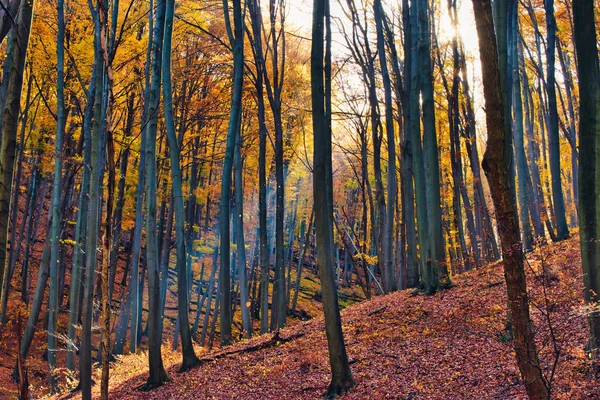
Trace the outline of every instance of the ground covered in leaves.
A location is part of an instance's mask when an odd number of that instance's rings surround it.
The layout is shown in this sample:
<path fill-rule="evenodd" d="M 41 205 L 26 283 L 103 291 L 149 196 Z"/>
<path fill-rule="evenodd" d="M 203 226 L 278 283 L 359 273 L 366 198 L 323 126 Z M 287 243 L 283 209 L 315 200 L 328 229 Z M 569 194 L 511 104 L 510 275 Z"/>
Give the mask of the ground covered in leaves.
<path fill-rule="evenodd" d="M 506 297 L 501 263 L 453 277 L 454 288 L 428 297 L 402 291 L 349 307 L 342 312 L 343 326 L 351 365 L 356 384 L 344 399 L 386 398 L 403 399 L 524 399 L 525 395 L 510 343 L 505 336 Z M 150 392 L 142 392 L 137 389 L 146 380 L 146 353 L 125 356 L 114 363 L 111 373 L 111 399 L 318 399 L 329 384 L 329 369 L 323 319 L 318 318 L 283 330 L 276 339 L 283 343 L 272 345 L 272 334 L 239 343 L 227 349 L 208 351 L 198 348 L 204 363 L 189 372 L 177 374 L 179 354 L 165 347 L 165 362 L 171 382 Z M 582 285 L 578 240 L 574 238 L 564 242 L 543 247 L 528 255 L 527 269 L 536 335 L 545 374 L 551 380 L 553 399 L 600 399 L 600 379 L 585 356 L 586 328 L 582 298 Z M 78 396 L 70 394 L 62 394 L 61 400 Z"/>

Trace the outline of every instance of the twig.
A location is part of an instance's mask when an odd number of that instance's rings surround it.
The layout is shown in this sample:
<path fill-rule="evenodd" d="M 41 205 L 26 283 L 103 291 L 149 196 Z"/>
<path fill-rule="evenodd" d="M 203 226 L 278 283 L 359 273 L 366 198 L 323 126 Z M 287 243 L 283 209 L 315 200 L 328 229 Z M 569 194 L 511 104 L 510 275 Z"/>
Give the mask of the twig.
<path fill-rule="evenodd" d="M 380 312 L 386 309 L 387 307 L 387 305 L 384 305 L 380 307 L 373 310 L 367 314 L 367 316 L 371 316 Z"/>

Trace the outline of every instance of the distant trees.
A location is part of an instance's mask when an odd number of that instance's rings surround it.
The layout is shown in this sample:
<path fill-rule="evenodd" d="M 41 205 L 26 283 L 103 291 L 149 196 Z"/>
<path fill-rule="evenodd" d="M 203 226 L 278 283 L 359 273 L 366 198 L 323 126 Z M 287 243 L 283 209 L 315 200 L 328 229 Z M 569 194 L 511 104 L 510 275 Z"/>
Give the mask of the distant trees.
<path fill-rule="evenodd" d="M 353 383 L 340 322 L 338 296 L 368 297 L 410 287 L 431 294 L 451 286 L 451 276 L 500 258 L 496 234 L 500 232 L 513 318 L 523 335 L 516 337 L 517 352 L 530 343 L 521 249 L 528 251 L 550 239 L 564 239 L 575 220 L 578 160 L 581 164 L 579 216 L 592 351 L 600 345 L 595 306 L 600 285 L 595 272 L 596 241 L 594 144 L 597 60 L 586 55 L 595 50 L 593 23 L 581 16 L 593 13 L 579 1 L 573 4 L 577 58 L 570 39 L 570 3 L 545 1 L 545 14 L 530 1 L 496 1 L 499 82 L 502 98 L 483 108 L 473 93 L 472 50 L 462 34 L 460 2 L 436 3 L 405 0 L 394 6 L 383 1 L 346 0 L 339 15 L 331 16 L 328 0 L 315 1 L 313 43 L 295 27 L 285 0 L 231 0 L 219 7 L 195 8 L 174 0 L 141 2 L 39 3 L 33 22 L 33 1 L 4 0 L 0 9 L 0 42 L 6 49 L 0 91 L 0 320 L 9 325 L 16 313 L 28 308 L 28 319 L 19 350 L 21 358 L 44 351 L 51 371 L 62 365 L 58 351 L 66 347 L 66 368 L 78 372 L 83 398 L 91 398 L 93 360 L 103 363 L 102 396 L 108 396 L 108 362 L 112 355 L 148 349 L 148 390 L 168 380 L 160 350 L 168 335 L 174 349 L 182 345 L 182 372 L 198 363 L 193 341 L 211 347 L 217 335 L 224 346 L 243 336 L 279 330 L 292 318 L 306 318 L 306 302 L 323 302 L 332 371 L 329 395 L 341 394 Z M 493 122 L 488 129 L 487 180 L 482 176 L 477 118 L 482 109 Z M 319 273 L 322 289 L 308 299 L 306 282 Z M 342 34 L 343 47 L 331 44 L 335 24 Z M 581 140 L 578 153 L 576 125 L 580 116 Z M 539 366 L 531 346 L 528 364 Z M 576 58 L 580 91 L 574 90 Z M 450 25 L 437 17 L 447 11 Z M 492 218 L 490 193 L 497 203 Z M 522 365 L 524 376 L 538 376 Z M 494 52 L 486 47 L 486 66 Z M 44 22 L 47 16 L 56 16 L 56 24 Z M 578 92 L 581 97 L 580 115 L 576 112 Z M 487 9 L 486 0 L 473 0 Z"/>

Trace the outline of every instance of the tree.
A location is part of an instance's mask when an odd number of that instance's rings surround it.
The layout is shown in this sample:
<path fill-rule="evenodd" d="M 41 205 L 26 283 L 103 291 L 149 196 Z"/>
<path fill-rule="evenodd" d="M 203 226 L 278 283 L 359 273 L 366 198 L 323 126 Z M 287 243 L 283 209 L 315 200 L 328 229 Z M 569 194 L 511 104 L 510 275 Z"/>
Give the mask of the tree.
<path fill-rule="evenodd" d="M 7 279 L 8 269 L 5 269 L 6 261 L 8 232 L 14 163 L 16 155 L 16 139 L 21 100 L 21 96 L 27 55 L 34 4 L 34 0 L 23 2 L 19 10 L 16 28 L 12 30 L 7 45 L 7 54 L 3 76 L 6 77 L 1 86 L 6 89 L 4 103 L 0 101 L 5 106 L 1 109 L 0 124 L 0 248 L 0 287 L 4 287 L 3 282 Z M 1 296 L 8 296 L 8 290 L 3 290 Z"/>
<path fill-rule="evenodd" d="M 546 53 L 547 63 L 547 69 L 546 90 L 548 98 L 549 117 L 548 120 L 548 137 L 552 193 L 557 232 L 557 240 L 563 240 L 569 237 L 561 179 L 560 154 L 560 149 L 558 125 L 558 115 L 556 98 L 555 75 L 556 31 L 556 22 L 554 14 L 554 0 L 544 0 L 546 14 L 547 36 L 547 49 Z"/>
<path fill-rule="evenodd" d="M 600 174 L 600 163 L 598 138 L 600 138 L 600 107 L 598 101 L 600 97 L 600 76 L 595 19 L 595 10 L 593 2 L 581 0 L 574 0 L 573 5 L 573 11 L 575 46 L 577 53 L 577 66 L 580 98 L 579 145 L 579 210 L 580 238 L 585 300 L 589 307 L 587 317 L 589 328 L 589 350 L 597 361 L 599 356 L 600 342 L 600 268 L 598 263 L 600 256 L 600 221 L 598 213 L 600 207 L 598 203 L 600 188 L 598 181 Z"/>
<path fill-rule="evenodd" d="M 235 141 L 239 131 L 241 120 L 244 58 L 243 47 L 243 25 L 241 0 L 233 0 L 233 13 L 234 21 L 233 32 L 229 19 L 229 11 L 226 0 L 223 4 L 227 30 L 230 41 L 233 48 L 234 66 L 234 84 L 232 96 L 225 155 L 223 166 L 223 175 L 221 191 L 219 225 L 221 253 L 220 257 L 219 296 L 221 306 L 220 323 L 220 329 L 221 345 L 227 345 L 231 343 L 231 327 L 232 319 L 231 315 L 230 240 L 230 208 L 233 162 Z"/>
<path fill-rule="evenodd" d="M 385 49 L 384 26 L 383 21 L 386 17 L 380 0 L 376 0 L 373 4 L 377 35 L 377 43 L 382 79 L 384 88 L 385 116 L 385 123 L 387 136 L 388 154 L 387 188 L 388 198 L 382 237 L 384 262 L 383 263 L 384 268 L 381 272 L 385 291 L 390 292 L 397 289 L 397 283 L 395 277 L 393 260 L 394 226 L 394 215 L 396 199 L 396 157 L 392 94 L 392 90 Z"/>
<path fill-rule="evenodd" d="M 511 139 L 506 137 L 503 96 L 501 85 L 498 50 L 495 33 L 490 0 L 473 0 L 482 69 L 488 138 L 482 165 L 488 179 L 495 209 L 501 241 L 505 276 L 509 306 L 513 321 L 515 338 L 514 343 L 517 362 L 530 399 L 549 399 L 549 390 L 542 375 L 529 314 L 529 304 L 518 221 L 514 181 L 508 174 L 512 164 Z"/>
<path fill-rule="evenodd" d="M 167 0 L 166 7 L 162 67 L 164 73 L 163 78 L 163 103 L 169 148 L 173 194 L 172 198 L 175 216 L 175 222 L 177 254 L 176 266 L 178 282 L 178 313 L 180 334 L 182 343 L 182 354 L 183 358 L 180 372 L 188 370 L 196 365 L 199 361 L 194 351 L 189 325 L 189 298 L 186 243 L 185 236 L 185 215 L 182 186 L 182 177 L 180 159 L 180 145 L 176 134 L 173 113 L 173 102 L 171 76 L 171 48 L 173 28 L 173 23 L 175 0 Z M 168 237 L 171 234 L 169 230 Z"/>
<path fill-rule="evenodd" d="M 156 15 L 152 40 L 152 72 L 151 85 L 149 91 L 149 105 L 148 112 L 149 120 L 144 133 L 146 137 L 146 146 L 144 150 L 146 154 L 145 180 L 146 188 L 146 267 L 148 275 L 148 318 L 147 322 L 148 332 L 148 340 L 149 376 L 145 386 L 146 391 L 161 385 L 169 379 L 164 369 L 161 349 L 162 339 L 160 311 L 159 275 L 158 256 L 157 223 L 157 164 L 156 157 L 158 111 L 160 104 L 160 92 L 162 71 L 161 67 L 165 21 L 166 2 L 157 4 Z"/>
<path fill-rule="evenodd" d="M 52 210 L 51 243 L 50 266 L 49 315 L 48 330 L 48 362 L 50 370 L 50 378 L 52 386 L 56 390 L 52 371 L 56 366 L 56 356 L 57 336 L 56 332 L 58 316 L 59 288 L 59 275 L 58 271 L 59 257 L 60 227 L 61 227 L 60 200 L 62 189 L 61 185 L 63 156 L 62 155 L 65 126 L 67 116 L 65 112 L 64 89 L 64 58 L 65 24 L 64 1 L 60 0 L 57 3 L 58 26 L 57 35 L 57 123 L 55 143 L 55 163 L 51 210 Z"/>
<path fill-rule="evenodd" d="M 259 194 L 258 206 L 259 210 L 259 225 L 258 229 L 259 241 L 260 290 L 260 306 L 261 334 L 268 332 L 268 297 L 269 257 L 267 223 L 267 208 L 266 189 L 267 185 L 266 172 L 266 155 L 267 131 L 265 120 L 264 87 L 263 79 L 265 66 L 263 53 L 262 38 L 262 19 L 258 0 L 248 0 L 248 7 L 251 19 L 253 52 L 256 68 L 255 86 L 257 101 L 257 113 L 259 128 L 259 157 L 258 164 L 259 186 L 258 190 Z"/>
<path fill-rule="evenodd" d="M 84 274 L 82 318 L 81 343 L 79 362 L 80 382 L 83 400 L 91 399 L 92 373 L 92 364 L 91 355 L 92 345 L 91 340 L 92 333 L 94 286 L 97 264 L 97 240 L 99 220 L 100 178 L 103 167 L 101 153 L 101 127 L 102 121 L 105 78 L 104 59 L 102 55 L 100 25 L 98 14 L 99 9 L 91 8 L 95 26 L 94 49 L 94 64 L 96 80 L 94 99 L 93 118 L 91 126 L 91 148 L 89 169 L 90 169 L 89 208 L 87 227 L 85 270 Z"/>
<path fill-rule="evenodd" d="M 334 397 L 340 395 L 349 389 L 354 383 L 350 369 L 344 341 L 335 282 L 333 249 L 332 180 L 331 149 L 331 115 L 325 113 L 328 100 L 325 94 L 330 94 L 324 81 L 324 39 L 325 33 L 324 24 L 327 20 L 327 48 L 330 49 L 329 0 L 316 0 L 313 4 L 313 20 L 311 54 L 311 82 L 314 148 L 313 190 L 315 214 L 315 221 L 319 271 L 323 301 L 326 334 L 327 338 L 332 379 L 326 393 L 326 397 Z M 332 67 L 328 62 L 325 66 L 325 75 L 329 75 L 326 71 Z"/>
<path fill-rule="evenodd" d="M 242 176 L 243 162 L 241 153 L 242 141 L 242 133 L 240 128 L 236 139 L 234 157 L 235 212 L 236 234 L 236 240 L 237 250 L 236 255 L 237 267 L 237 271 L 239 279 L 240 297 L 240 306 L 242 313 L 242 328 L 245 334 L 246 338 L 251 338 L 253 329 L 250 316 L 249 303 L 249 293 L 246 264 L 246 250 L 244 232 L 244 209 L 243 204 L 244 198 Z"/>

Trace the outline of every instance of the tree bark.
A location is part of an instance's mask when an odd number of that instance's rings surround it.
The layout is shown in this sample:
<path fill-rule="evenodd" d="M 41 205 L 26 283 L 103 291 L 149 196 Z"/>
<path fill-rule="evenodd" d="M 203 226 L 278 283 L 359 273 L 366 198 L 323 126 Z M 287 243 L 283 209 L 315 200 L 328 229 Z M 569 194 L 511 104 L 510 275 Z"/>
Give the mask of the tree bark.
<path fill-rule="evenodd" d="M 187 258 L 185 231 L 185 214 L 182 185 L 182 179 L 180 153 L 180 147 L 176 133 L 173 114 L 171 72 L 171 49 L 175 0 L 166 0 L 166 9 L 162 66 L 163 72 L 163 103 L 170 155 L 173 198 L 173 204 L 175 219 L 176 245 L 176 256 L 178 312 L 179 326 L 182 345 L 182 364 L 179 371 L 183 372 L 189 370 L 199 362 L 193 347 L 189 323 L 189 300 Z"/>
<path fill-rule="evenodd" d="M 513 319 L 515 338 L 514 342 L 517 361 L 529 399 L 549 399 L 549 391 L 541 371 L 530 318 L 522 251 L 518 221 L 514 183 L 508 172 L 512 163 L 511 140 L 506 138 L 503 98 L 497 48 L 491 4 L 488 0 L 472 0 L 480 46 L 480 56 L 482 68 L 488 137 L 484 160 L 482 164 L 488 180 L 495 208 L 503 251 L 505 277 L 510 311 Z"/>
<path fill-rule="evenodd" d="M 328 345 L 332 379 L 326 393 L 326 397 L 334 397 L 340 395 L 349 389 L 353 384 L 353 380 L 345 347 L 334 279 L 333 244 L 333 218 L 330 205 L 334 201 L 330 197 L 332 193 L 331 138 L 331 115 L 325 115 L 326 91 L 323 77 L 324 57 L 324 20 L 329 19 L 329 0 L 315 0 L 313 4 L 313 21 L 311 55 L 311 84 L 314 142 L 314 154 L 313 189 L 319 269 L 323 299 L 323 307 L 325 318 L 325 327 Z M 330 63 L 324 69 L 331 69 Z"/>
<path fill-rule="evenodd" d="M 599 141 L 600 135 L 600 75 L 595 23 L 595 8 L 592 1 L 576 0 L 573 3 L 574 30 L 577 59 L 580 105 L 579 137 L 579 212 L 580 236 L 585 302 L 590 306 L 587 316 L 589 330 L 589 350 L 596 361 L 600 358 L 600 310 L 598 306 L 600 299 L 600 270 L 598 262 L 600 258 L 600 206 L 598 202 L 600 190 L 600 145 Z"/>
<path fill-rule="evenodd" d="M 14 163 L 16 155 L 16 139 L 21 102 L 22 87 L 33 12 L 34 0 L 22 2 L 18 15 L 16 28 L 12 32 L 7 45 L 7 54 L 3 76 L 7 76 L 5 106 L 2 111 L 0 146 L 0 288 L 7 278 L 8 269 L 5 268 L 6 263 L 8 231 L 9 226 L 10 206 L 12 190 Z M 1 294 L 3 297 L 8 295 L 8 290 L 3 290 Z"/>

